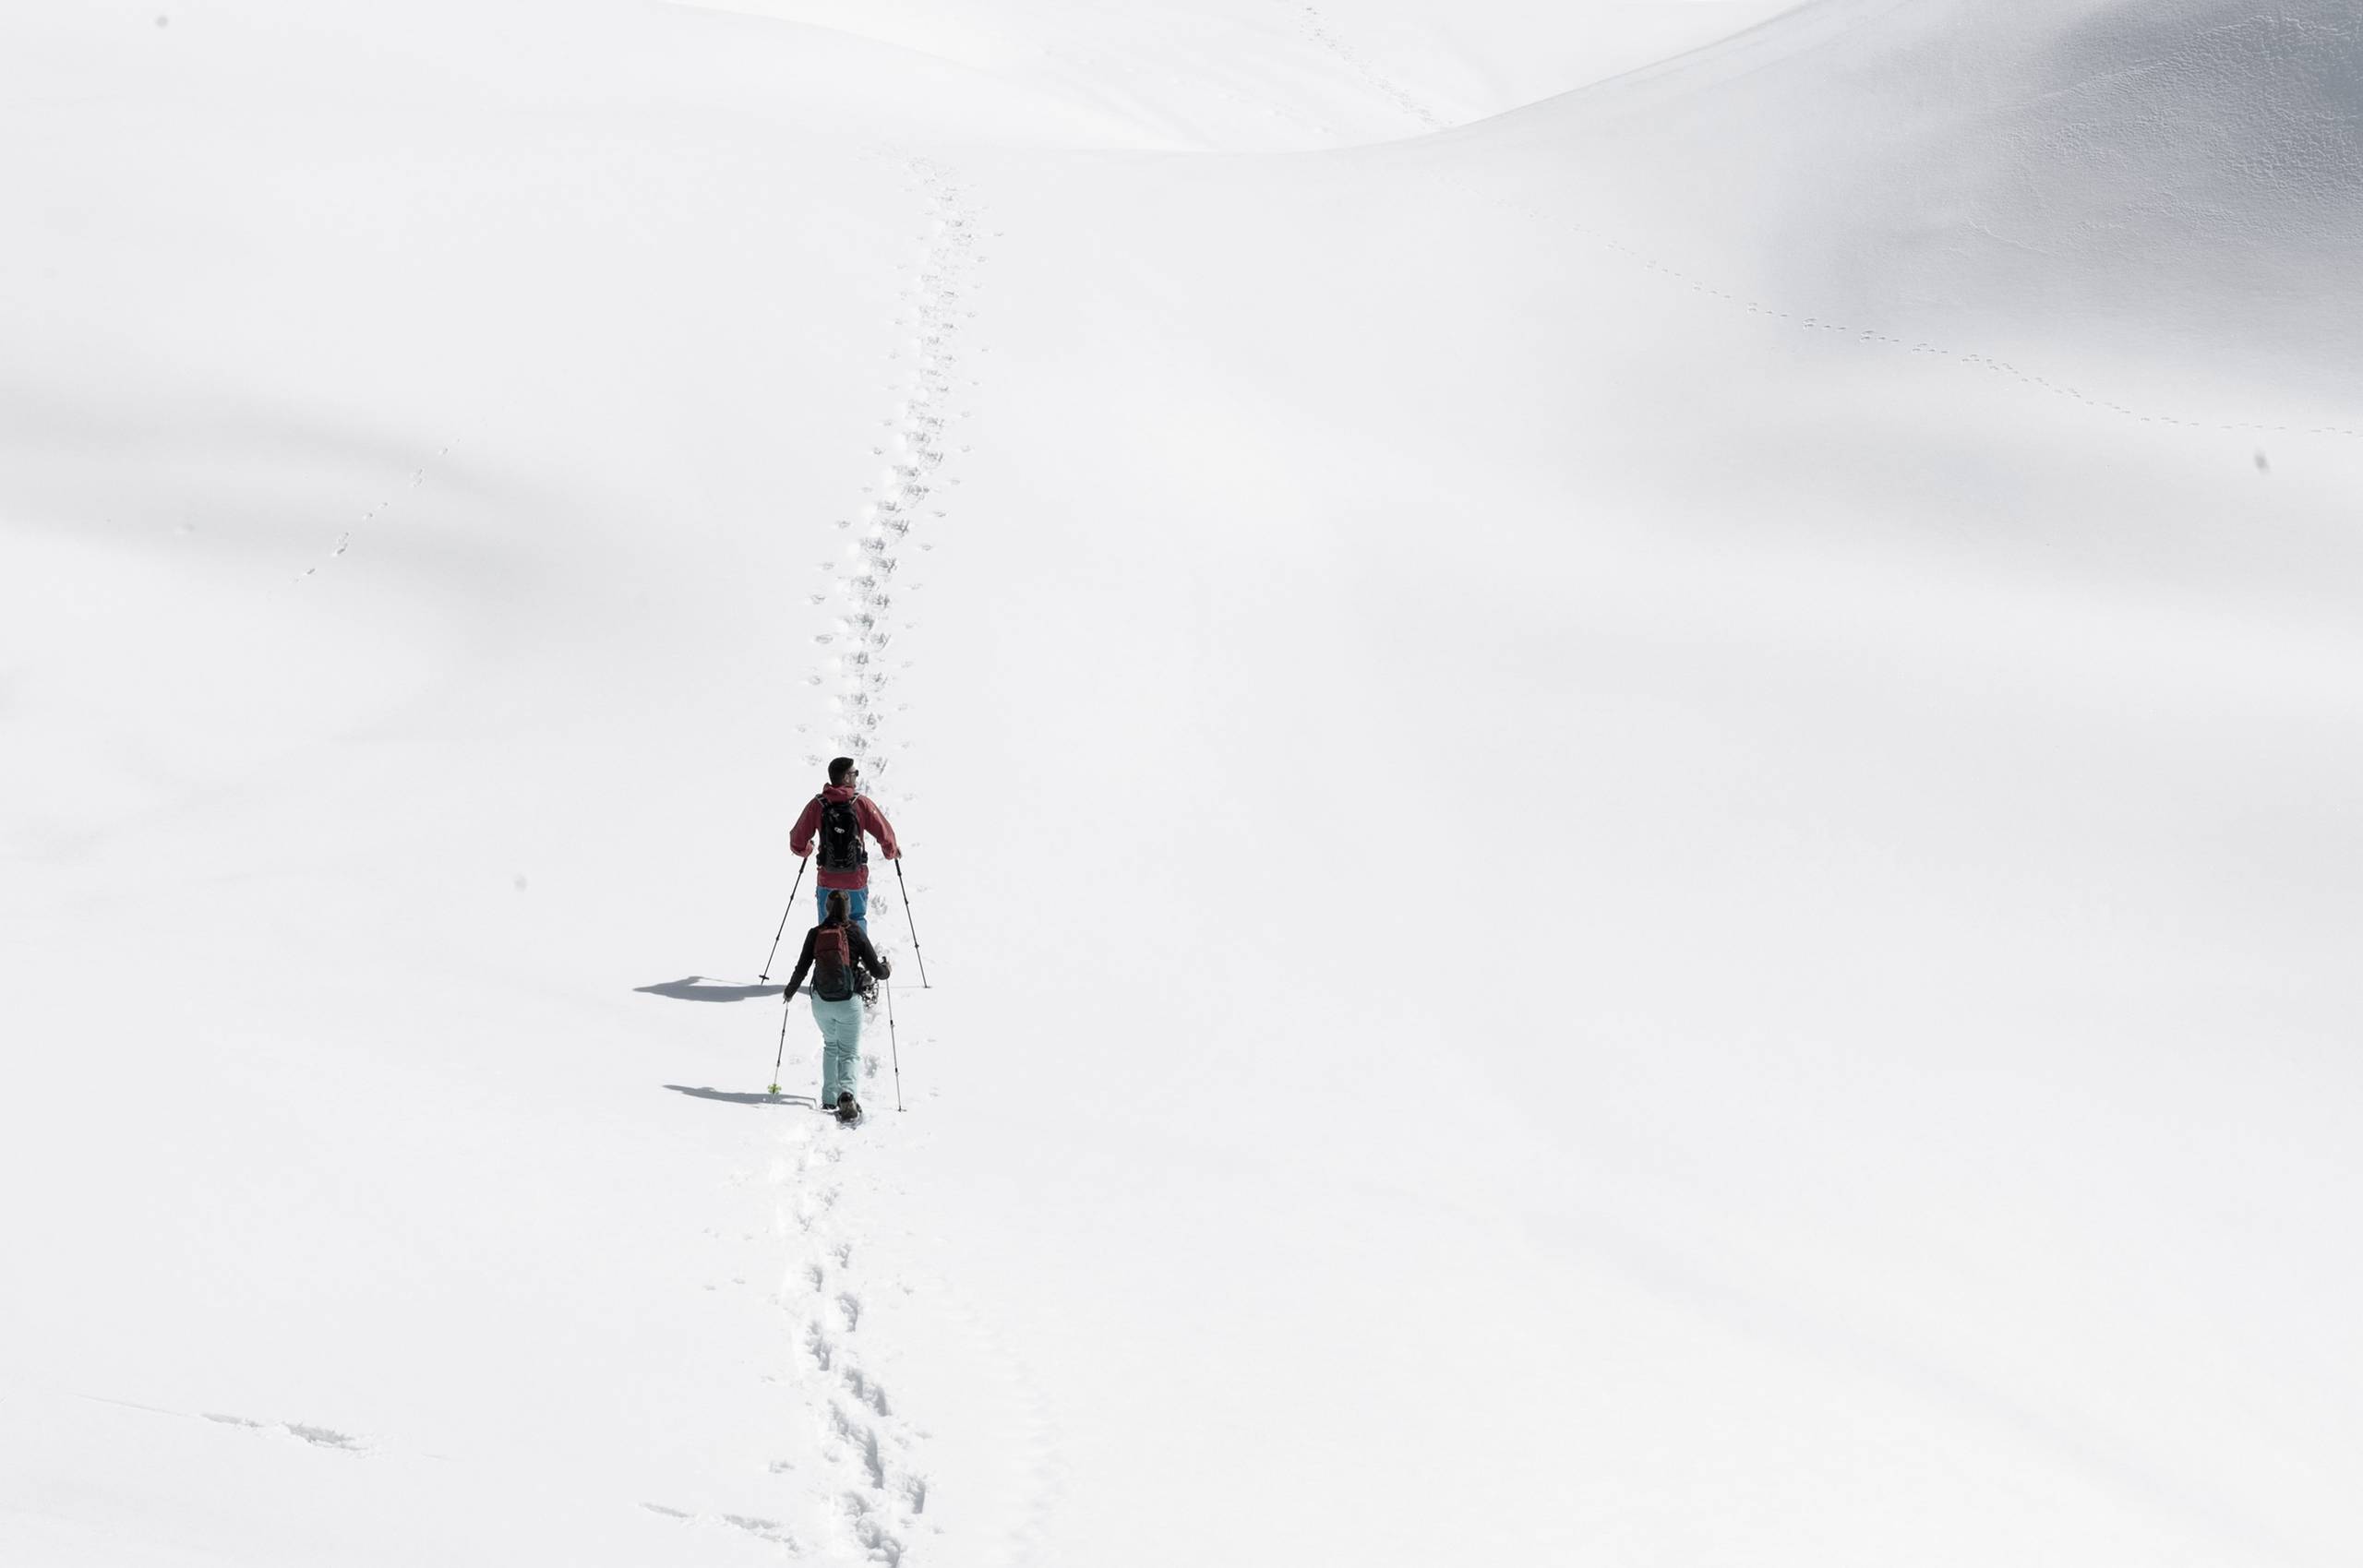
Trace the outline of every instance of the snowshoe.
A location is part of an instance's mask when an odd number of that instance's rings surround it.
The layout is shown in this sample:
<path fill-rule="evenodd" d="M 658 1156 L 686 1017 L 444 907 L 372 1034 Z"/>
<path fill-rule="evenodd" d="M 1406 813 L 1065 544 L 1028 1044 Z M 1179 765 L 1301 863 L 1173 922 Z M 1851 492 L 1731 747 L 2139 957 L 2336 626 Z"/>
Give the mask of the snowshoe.
<path fill-rule="evenodd" d="M 834 1107 L 834 1114 L 841 1123 L 851 1125 L 858 1121 L 863 1114 L 862 1109 L 849 1091 L 840 1093 Z"/>

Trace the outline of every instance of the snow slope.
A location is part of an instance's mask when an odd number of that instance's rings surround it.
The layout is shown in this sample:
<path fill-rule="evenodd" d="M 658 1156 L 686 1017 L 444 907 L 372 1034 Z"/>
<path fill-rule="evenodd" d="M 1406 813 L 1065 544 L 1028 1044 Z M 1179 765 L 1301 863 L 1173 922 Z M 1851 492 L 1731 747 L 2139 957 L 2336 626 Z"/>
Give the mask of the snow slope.
<path fill-rule="evenodd" d="M 1792 304 L 1889 328 L 1947 325 L 2036 345 L 2069 337 L 2144 364 L 2152 377 L 2305 383 L 2343 408 L 2362 330 L 2345 259 L 2363 206 L 2363 18 L 2335 0 L 2259 6 L 2245 0 L 1863 0 L 1815 7 L 1656 72 L 1529 108 L 1481 133 L 1521 149 L 1492 162 L 1497 178 L 1543 163 L 1576 176 L 1541 198 L 1563 217 L 1599 216 L 1602 204 L 1645 209 L 1652 242 L 1719 257 L 1753 251 L 1762 286 Z"/>
<path fill-rule="evenodd" d="M 1298 6 L 417 5 L 378 11 L 211 0 L 167 14 L 102 3 L 0 22 L 9 289 L 0 290 L 0 899 L 9 1289 L 0 1293 L 0 1557 L 33 1562 L 1257 1562 L 2342 1563 L 2362 1549 L 2344 1493 L 2363 1450 L 2356 1092 L 2358 706 L 2355 292 L 2334 262 L 2357 236 L 2352 23 L 2308 4 Z M 871 920 L 898 964 L 894 1039 L 852 1134 L 806 1111 L 815 1041 L 763 987 L 792 814 L 842 745 L 904 832 L 928 989 L 891 887 Z"/>

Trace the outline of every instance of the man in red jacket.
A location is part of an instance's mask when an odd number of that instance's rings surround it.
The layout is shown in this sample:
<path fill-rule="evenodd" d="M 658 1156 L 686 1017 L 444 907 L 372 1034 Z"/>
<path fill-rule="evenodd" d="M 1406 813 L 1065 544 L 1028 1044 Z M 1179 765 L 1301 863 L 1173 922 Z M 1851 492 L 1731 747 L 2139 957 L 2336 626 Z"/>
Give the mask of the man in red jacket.
<path fill-rule="evenodd" d="M 818 837 L 817 897 L 822 920 L 826 920 L 828 895 L 834 891 L 845 892 L 852 921 L 867 937 L 866 916 L 869 857 L 861 835 L 875 838 L 887 860 L 900 859 L 899 845 L 889 822 L 873 802 L 858 793 L 859 771 L 854 759 L 840 756 L 828 763 L 829 784 L 805 807 L 791 831 L 790 849 L 801 859 L 813 854 Z"/>

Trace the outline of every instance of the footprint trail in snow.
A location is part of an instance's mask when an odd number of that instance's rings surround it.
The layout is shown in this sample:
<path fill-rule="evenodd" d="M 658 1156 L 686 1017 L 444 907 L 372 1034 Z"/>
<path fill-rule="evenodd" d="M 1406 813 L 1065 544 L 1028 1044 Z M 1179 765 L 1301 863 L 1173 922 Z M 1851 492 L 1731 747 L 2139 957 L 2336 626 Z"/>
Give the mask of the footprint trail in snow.
<path fill-rule="evenodd" d="M 703 1516 L 647 1505 L 688 1524 L 730 1526 L 811 1560 L 902 1565 L 931 1526 L 923 1437 L 891 1390 L 873 1346 L 881 1326 L 873 1309 L 882 1286 L 865 1275 L 860 1203 L 848 1202 L 848 1175 L 884 1131 L 877 1119 L 892 1097 L 879 1089 L 882 1038 L 866 1038 L 862 1065 L 870 1127 L 850 1132 L 828 1118 L 790 1110 L 770 1171 L 775 1234 L 788 1245 L 774 1301 L 786 1316 L 781 1383 L 793 1394 L 787 1406 L 815 1422 L 816 1457 L 771 1463 L 786 1490 L 766 1517 Z M 979 218 L 956 178 L 930 159 L 908 159 L 903 171 L 928 204 L 925 244 L 895 323 L 904 335 L 888 358 L 910 373 L 888 388 L 900 400 L 871 453 L 885 463 L 858 515 L 836 520 L 843 545 L 820 569 L 830 581 L 814 603 L 835 604 L 834 623 L 818 635 L 819 665 L 806 679 L 828 694 L 830 750 L 804 758 L 814 768 L 834 753 L 857 758 L 869 786 L 889 776 L 904 744 L 894 726 L 895 638 L 909 626 L 903 608 L 912 549 L 930 549 L 930 526 L 946 518 L 952 426 L 968 412 L 957 407 L 963 326 L 971 319 Z M 870 928 L 881 950 L 898 959 L 898 880 L 872 880 Z M 883 1013 L 871 1017 L 866 1035 L 884 1035 Z"/>
<path fill-rule="evenodd" d="M 853 1550 L 865 1560 L 899 1567 L 924 1522 L 930 1481 L 921 1462 L 922 1436 L 900 1410 L 875 1365 L 863 1332 L 870 1287 L 859 1265 L 862 1243 L 840 1206 L 845 1188 L 846 1131 L 822 1117 L 799 1118 L 785 1138 L 772 1175 L 779 1193 L 774 1224 L 791 1244 L 777 1299 L 792 1321 L 793 1353 L 788 1382 L 799 1396 L 795 1403 L 820 1422 L 822 1475 L 802 1477 L 800 1512 L 814 1519 L 815 1545 Z"/>
<path fill-rule="evenodd" d="M 980 223 L 957 180 L 939 165 L 920 158 L 906 167 L 930 203 L 928 245 L 897 325 L 906 329 L 906 340 L 889 358 L 917 361 L 910 379 L 889 387 L 903 400 L 872 453 L 887 464 L 860 516 L 837 520 L 837 528 L 849 535 L 836 557 L 820 566 L 833 581 L 816 602 L 835 601 L 840 611 L 833 628 L 819 635 L 822 666 L 809 681 L 830 689 L 834 752 L 858 759 L 867 783 L 877 784 L 891 772 L 900 748 L 889 720 L 898 709 L 890 701 L 897 667 L 888 657 L 896 635 L 906 625 L 898 613 L 909 588 L 897 588 L 911 548 L 931 549 L 926 525 L 947 517 L 945 491 L 961 481 L 946 472 L 952 424 L 969 411 L 955 409 L 963 327 L 970 317 Z M 817 751 L 805 760 L 815 767 L 826 759 Z"/>

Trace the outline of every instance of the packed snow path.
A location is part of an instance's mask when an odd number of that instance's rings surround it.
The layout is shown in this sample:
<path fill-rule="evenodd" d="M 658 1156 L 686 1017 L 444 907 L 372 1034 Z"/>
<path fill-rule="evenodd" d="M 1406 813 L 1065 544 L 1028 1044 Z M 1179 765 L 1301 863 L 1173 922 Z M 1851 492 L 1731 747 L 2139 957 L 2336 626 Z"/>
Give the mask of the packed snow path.
<path fill-rule="evenodd" d="M 802 1559 L 902 1563 L 924 1521 L 930 1490 L 920 1432 L 899 1408 L 866 1353 L 865 1308 L 877 1287 L 857 1264 L 859 1223 L 844 1212 L 847 1138 L 860 1135 L 807 1109 L 809 1101 L 782 1109 L 789 1119 L 764 1179 L 773 1196 L 772 1240 L 788 1249 L 774 1298 L 787 1324 L 786 1351 L 765 1386 L 815 1423 L 819 1473 L 806 1473 L 793 1460 L 774 1460 L 770 1468 L 782 1499 L 779 1518 L 743 1514 L 701 1514 L 653 1500 L 642 1504 L 651 1513 L 691 1525 L 721 1525 L 782 1546 Z M 882 1196 L 872 1183 L 866 1196 L 874 1203 Z"/>
<path fill-rule="evenodd" d="M 961 345 L 964 322 L 972 319 L 979 217 L 953 174 L 932 160 L 913 157 L 905 166 L 915 189 L 928 197 L 926 247 L 902 296 L 909 314 L 895 317 L 903 341 L 884 357 L 908 371 L 885 388 L 900 401 L 871 453 L 888 465 L 858 516 L 838 519 L 834 527 L 849 535 L 837 557 L 820 564 L 832 587 L 812 601 L 840 610 L 834 628 L 818 635 L 822 667 L 807 679 L 826 690 L 836 718 L 829 754 L 851 755 L 863 764 L 866 784 L 874 790 L 888 780 L 899 752 L 891 700 L 897 669 L 889 655 L 912 583 L 903 576 L 913 549 L 932 550 L 935 525 L 949 517 L 946 490 L 962 483 L 955 464 L 947 467 L 955 432 L 973 412 L 960 404 L 960 387 L 974 387 Z M 817 769 L 827 758 L 817 750 L 804 760 Z"/>
<path fill-rule="evenodd" d="M 937 526 L 951 516 L 946 491 L 961 483 L 951 457 L 954 434 L 969 413 L 959 394 L 976 379 L 965 374 L 963 325 L 973 318 L 979 215 L 957 179 L 938 161 L 912 156 L 902 166 L 912 191 L 926 197 L 925 247 L 899 296 L 905 311 L 893 321 L 901 341 L 885 358 L 904 372 L 884 387 L 898 401 L 870 453 L 887 465 L 858 513 L 833 524 L 844 545 L 819 568 L 831 585 L 811 601 L 837 612 L 834 628 L 816 635 L 820 666 L 807 681 L 824 692 L 834 720 L 826 752 L 807 752 L 803 762 L 816 772 L 830 755 L 850 755 L 862 764 L 864 788 L 900 808 L 889 782 L 901 751 L 894 644 L 907 620 L 913 554 L 933 549 Z M 848 1130 L 822 1116 L 790 1115 L 769 1179 L 781 1193 L 776 1227 L 792 1248 L 780 1294 L 798 1351 L 786 1387 L 797 1407 L 813 1413 L 829 1475 L 782 1478 L 800 1490 L 807 1524 L 778 1538 L 799 1551 L 851 1547 L 868 1561 L 898 1566 L 919 1538 L 930 1495 L 921 1435 L 865 1356 L 864 1303 L 879 1290 L 856 1263 L 860 1248 L 844 1203 L 848 1150 L 873 1161 L 892 1155 L 876 1147 L 896 1115 L 888 1013 L 882 1005 L 867 1020 L 863 1054 L 865 1124 Z M 868 928 L 909 994 L 919 989 L 894 868 L 872 862 Z M 789 999 L 790 1080 L 802 1083 L 816 1068 L 810 1017 L 800 999 Z M 810 904 L 791 913 L 791 928 L 810 924 Z M 874 1204 L 884 1197 L 873 1180 L 863 1194 Z"/>

